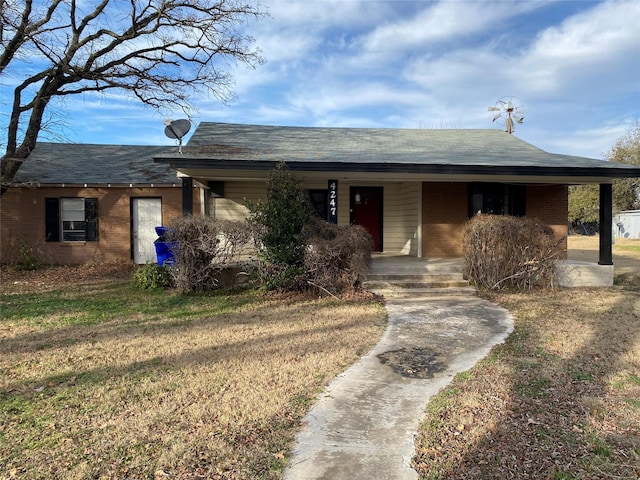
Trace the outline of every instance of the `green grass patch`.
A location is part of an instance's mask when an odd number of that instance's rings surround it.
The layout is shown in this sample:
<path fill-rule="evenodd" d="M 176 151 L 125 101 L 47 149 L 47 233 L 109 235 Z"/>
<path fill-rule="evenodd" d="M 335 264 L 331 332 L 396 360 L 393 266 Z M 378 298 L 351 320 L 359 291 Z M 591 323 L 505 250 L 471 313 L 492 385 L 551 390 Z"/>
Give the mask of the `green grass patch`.
<path fill-rule="evenodd" d="M 2 295 L 0 302 L 0 321 L 25 322 L 30 325 L 42 327 L 46 329 L 55 328 L 61 325 L 73 326 L 78 325 L 94 325 L 116 319 L 138 315 L 147 316 L 159 315 L 163 318 L 185 319 L 219 315 L 233 310 L 249 303 L 256 294 L 248 292 L 236 295 L 230 295 L 226 292 L 204 295 L 192 295 L 188 296 L 173 294 L 160 290 L 140 291 L 124 281 L 106 286 L 78 289 L 74 291 L 62 290 L 33 294 Z M 133 319 L 133 325 L 141 322 L 137 319 Z"/>
<path fill-rule="evenodd" d="M 633 408 L 636 409 L 640 410 L 640 400 L 635 398 L 629 398 L 625 400 L 626 403 Z"/>
<path fill-rule="evenodd" d="M 593 373 L 584 371 L 578 371 L 574 370 L 571 374 L 571 378 L 575 380 L 589 382 L 594 380 L 594 376 Z"/>
<path fill-rule="evenodd" d="M 616 245 L 613 247 L 615 252 L 629 252 L 640 253 L 640 245 Z"/>
<path fill-rule="evenodd" d="M 457 373 L 454 378 L 459 381 L 462 381 L 472 379 L 474 376 L 473 372 L 469 370 L 466 371 Z"/>
<path fill-rule="evenodd" d="M 522 396 L 532 398 L 538 398 L 547 396 L 548 394 L 547 390 L 552 383 L 551 379 L 543 378 L 530 378 L 513 384 L 513 391 Z"/>

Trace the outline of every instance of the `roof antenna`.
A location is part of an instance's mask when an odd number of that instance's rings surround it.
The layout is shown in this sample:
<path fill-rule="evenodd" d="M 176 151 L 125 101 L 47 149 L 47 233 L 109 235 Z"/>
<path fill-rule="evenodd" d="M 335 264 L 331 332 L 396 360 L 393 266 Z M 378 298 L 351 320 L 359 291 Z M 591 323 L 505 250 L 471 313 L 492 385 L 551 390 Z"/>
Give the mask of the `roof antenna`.
<path fill-rule="evenodd" d="M 498 100 L 494 106 L 488 107 L 488 111 L 494 112 L 492 121 L 495 122 L 497 119 L 500 124 L 505 126 L 505 131 L 511 135 L 515 129 L 514 120 L 519 124 L 522 124 L 524 119 L 524 107 L 522 102 L 518 97 L 512 96 L 505 96 Z"/>
<path fill-rule="evenodd" d="M 191 123 L 189 120 L 185 119 L 174 120 L 170 119 L 165 119 L 163 123 L 166 125 L 164 133 L 167 137 L 176 139 L 178 140 L 179 148 L 178 153 L 182 155 L 182 138 L 187 134 L 190 129 Z"/>

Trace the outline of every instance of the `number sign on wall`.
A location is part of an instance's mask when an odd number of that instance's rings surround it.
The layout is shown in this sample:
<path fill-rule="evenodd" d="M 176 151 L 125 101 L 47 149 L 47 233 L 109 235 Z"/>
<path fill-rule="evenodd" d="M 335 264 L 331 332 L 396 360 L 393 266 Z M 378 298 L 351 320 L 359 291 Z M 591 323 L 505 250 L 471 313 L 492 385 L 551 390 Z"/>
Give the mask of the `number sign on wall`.
<path fill-rule="evenodd" d="M 338 180 L 328 180 L 328 195 L 327 199 L 328 203 L 327 216 L 328 216 L 327 220 L 331 223 L 336 224 L 338 223 Z"/>

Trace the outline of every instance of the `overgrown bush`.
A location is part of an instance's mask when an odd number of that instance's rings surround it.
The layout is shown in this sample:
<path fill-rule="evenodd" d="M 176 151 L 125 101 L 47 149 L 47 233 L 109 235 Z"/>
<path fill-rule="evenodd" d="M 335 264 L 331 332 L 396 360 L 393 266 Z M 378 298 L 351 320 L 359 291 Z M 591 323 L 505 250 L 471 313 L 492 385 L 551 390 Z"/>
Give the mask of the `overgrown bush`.
<path fill-rule="evenodd" d="M 465 268 L 468 278 L 478 286 L 491 289 L 498 289 L 510 286 L 521 288 L 530 288 L 534 286 L 553 287 L 555 283 L 555 262 L 562 253 L 559 246 L 563 239 L 559 240 L 549 226 L 535 219 L 520 217 L 489 215 L 478 214 L 467 222 L 463 234 L 463 245 Z"/>
<path fill-rule="evenodd" d="M 308 234 L 306 227 L 313 218 L 312 210 L 301 183 L 293 174 L 287 171 L 284 163 L 279 163 L 275 170 L 270 173 L 267 183 L 267 201 L 249 202 L 250 220 L 253 226 L 259 260 L 259 270 L 264 287 L 271 290 L 293 290 L 301 288 L 304 284 L 304 263 Z"/>
<path fill-rule="evenodd" d="M 173 286 L 173 275 L 169 267 L 160 266 L 154 263 L 148 263 L 137 269 L 133 274 L 131 280 L 131 284 L 136 288 L 143 290 L 165 289 Z"/>
<path fill-rule="evenodd" d="M 175 262 L 171 269 L 173 273 L 175 286 L 179 292 L 184 293 L 196 290 L 200 291 L 213 289 L 217 288 L 224 270 L 238 263 L 240 255 L 251 240 L 251 232 L 247 222 L 220 220 L 205 216 L 201 217 L 184 216 L 175 219 L 169 224 L 169 228 L 165 235 L 165 240 L 174 246 L 172 250 L 175 257 Z"/>
<path fill-rule="evenodd" d="M 369 268 L 372 260 L 371 254 L 373 247 L 371 236 L 363 227 L 355 225 L 340 226 L 317 219 L 307 226 L 309 240 L 304 262 L 306 282 L 310 285 L 331 293 L 339 293 L 358 286 Z"/>

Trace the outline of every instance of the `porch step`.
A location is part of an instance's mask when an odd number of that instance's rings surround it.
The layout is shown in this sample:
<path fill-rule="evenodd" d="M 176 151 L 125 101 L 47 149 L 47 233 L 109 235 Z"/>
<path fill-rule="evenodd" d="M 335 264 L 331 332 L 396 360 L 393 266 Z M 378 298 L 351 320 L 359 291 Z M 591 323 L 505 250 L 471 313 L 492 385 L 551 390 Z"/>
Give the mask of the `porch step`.
<path fill-rule="evenodd" d="M 372 293 L 387 298 L 410 298 L 428 296 L 438 296 L 457 295 L 472 296 L 478 294 L 475 288 L 467 284 L 465 287 L 447 287 L 413 288 L 409 289 L 399 288 L 390 288 L 386 289 L 382 288 L 365 288 Z"/>
<path fill-rule="evenodd" d="M 403 297 L 432 295 L 453 294 L 459 294 L 474 295 L 476 292 L 475 288 L 469 285 L 469 282 L 464 280 L 461 275 L 457 278 L 440 278 L 440 276 L 434 276 L 430 279 L 414 280 L 394 279 L 390 278 L 384 279 L 374 279 L 365 281 L 363 286 L 367 290 L 375 294 L 387 297 Z"/>
<path fill-rule="evenodd" d="M 369 289 L 388 289 L 392 290 L 405 289 L 422 289 L 445 288 L 459 288 L 469 286 L 469 282 L 462 279 L 458 280 L 439 280 L 417 281 L 389 280 L 367 280 L 364 284 L 365 288 Z"/>
<path fill-rule="evenodd" d="M 463 276 L 461 269 L 458 265 L 441 265 L 442 269 L 434 266 L 429 266 L 423 262 L 416 262 L 412 265 L 406 264 L 400 266 L 392 264 L 377 265 L 374 261 L 374 267 L 364 283 L 364 288 L 378 295 L 393 298 L 432 295 L 474 295 L 476 291 Z"/>
<path fill-rule="evenodd" d="M 407 262 L 401 263 L 393 263 L 379 260 L 381 261 L 374 261 L 372 267 L 368 276 L 385 275 L 425 275 L 429 276 L 440 275 L 456 275 L 462 273 L 462 266 L 457 263 L 452 263 L 434 264 L 418 261 L 413 264 Z"/>
<path fill-rule="evenodd" d="M 461 272 L 441 273 L 387 273 L 369 273 L 367 276 L 367 282 L 392 282 L 397 284 L 402 283 L 408 284 L 413 283 L 421 284 L 428 283 L 442 283 L 459 282 L 464 281 L 463 276 Z"/>

